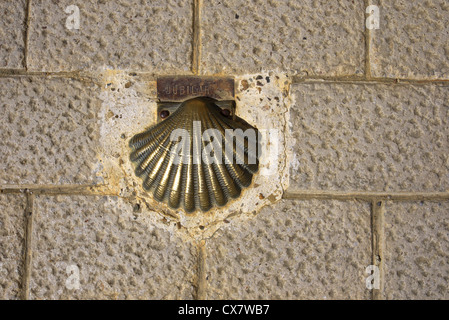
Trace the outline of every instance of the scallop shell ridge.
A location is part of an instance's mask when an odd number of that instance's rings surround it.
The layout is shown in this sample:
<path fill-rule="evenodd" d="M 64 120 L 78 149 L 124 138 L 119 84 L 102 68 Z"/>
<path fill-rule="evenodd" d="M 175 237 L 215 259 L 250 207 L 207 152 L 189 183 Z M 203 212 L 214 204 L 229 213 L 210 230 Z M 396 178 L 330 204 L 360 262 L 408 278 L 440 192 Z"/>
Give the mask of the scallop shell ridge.
<path fill-rule="evenodd" d="M 163 121 L 136 135 L 130 140 L 131 154 L 130 159 L 135 165 L 135 174 L 142 179 L 144 189 L 152 194 L 157 201 L 164 202 L 174 209 L 181 207 L 188 213 L 198 210 L 205 212 L 216 206 L 220 207 L 225 205 L 231 200 L 239 197 L 243 189 L 251 184 L 253 175 L 259 169 L 260 137 L 258 130 L 236 116 L 226 116 L 211 98 L 195 98 L 183 102 L 178 109 Z"/>

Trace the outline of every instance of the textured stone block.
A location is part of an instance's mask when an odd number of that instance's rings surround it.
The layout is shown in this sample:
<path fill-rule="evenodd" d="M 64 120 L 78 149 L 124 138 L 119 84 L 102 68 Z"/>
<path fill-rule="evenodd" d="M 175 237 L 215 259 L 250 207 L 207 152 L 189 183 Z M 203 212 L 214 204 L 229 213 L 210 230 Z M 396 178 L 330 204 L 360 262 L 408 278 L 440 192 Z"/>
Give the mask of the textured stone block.
<path fill-rule="evenodd" d="M 208 299 L 369 299 L 370 291 L 365 288 L 365 269 L 370 263 L 371 252 L 370 207 L 365 202 L 313 201 L 283 201 L 271 207 L 266 207 L 254 218 L 238 225 L 230 224 L 228 228 L 218 231 L 215 237 L 207 241 L 207 259 Z"/>
<path fill-rule="evenodd" d="M 32 13 L 29 51 L 30 57 L 30 67 L 35 70 L 50 71 L 111 68 L 166 73 L 184 72 L 190 70 L 192 33 L 192 8 L 191 1 L 175 0 L 157 0 L 153 1 L 127 0 L 102 1 L 92 0 L 74 2 L 70 0 L 55 1 L 47 0 L 37 0 L 32 2 Z M 66 27 L 67 20 L 74 11 L 65 12 L 67 7 L 75 4 L 79 7 L 80 20 L 79 29 L 70 29 Z"/>
<path fill-rule="evenodd" d="M 100 104 L 97 87 L 71 80 L 61 79 L 32 78 L 0 78 L 0 113 L 2 117 L 2 125 L 0 129 L 0 184 L 62 184 L 79 183 L 83 184 L 95 182 L 96 150 L 98 146 L 98 132 L 96 120 Z"/>
<path fill-rule="evenodd" d="M 196 248 L 165 230 L 145 223 L 141 214 L 115 197 L 62 196 L 54 197 L 37 196 L 35 206 L 36 212 L 33 239 L 33 266 L 31 284 L 31 295 L 33 299 L 189 299 L 193 297 L 193 285 L 196 262 Z"/>
<path fill-rule="evenodd" d="M 364 70 L 364 10 L 363 1 L 343 1 L 337 2 L 321 1 L 254 1 L 250 2 L 242 0 L 214 0 L 204 2 L 203 18 L 202 22 L 203 30 L 203 58 L 202 67 L 204 73 L 256 73 L 262 70 L 279 69 L 283 71 L 297 72 L 303 75 L 345 75 L 362 74 Z"/>
<path fill-rule="evenodd" d="M 25 197 L 21 195 L 2 195 L 0 197 L 0 299 L 16 299 L 20 298 L 20 292 L 22 284 L 24 250 L 25 220 Z"/>
<path fill-rule="evenodd" d="M 371 53 L 372 75 L 378 77 L 411 78 L 442 78 L 447 79 L 449 75 L 449 45 L 448 41 L 449 27 L 449 4 L 446 0 L 408 1 L 386 0 L 386 1 L 372 0 L 372 4 L 379 5 L 380 21 L 379 29 L 371 31 Z"/>
<path fill-rule="evenodd" d="M 385 216 L 386 225 L 385 229 L 386 241 L 384 258 L 385 264 L 385 277 L 384 294 L 387 299 L 449 299 L 449 202 L 441 202 L 395 203 L 388 201 Z"/>
<path fill-rule="evenodd" d="M 291 167 L 291 188 L 348 191 L 446 191 L 449 187 L 449 105 L 449 88 L 432 85 L 415 86 L 407 85 L 299 84 L 293 87 L 296 103 L 291 110 L 291 128 L 294 139 L 293 151 L 294 155 Z"/>
<path fill-rule="evenodd" d="M 0 13 L 1 17 L 0 22 L 0 68 L 22 68 L 23 66 L 24 53 L 25 39 L 24 40 L 25 30 L 26 0 L 15 0 L 13 1 L 0 1 Z"/>

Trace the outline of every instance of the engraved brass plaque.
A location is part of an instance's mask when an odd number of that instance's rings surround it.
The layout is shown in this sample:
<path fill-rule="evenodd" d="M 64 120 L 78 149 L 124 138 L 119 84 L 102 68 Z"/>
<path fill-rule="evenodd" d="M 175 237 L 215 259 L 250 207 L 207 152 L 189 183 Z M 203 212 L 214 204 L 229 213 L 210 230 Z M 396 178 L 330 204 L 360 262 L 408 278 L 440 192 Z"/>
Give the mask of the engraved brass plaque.
<path fill-rule="evenodd" d="M 234 90 L 234 79 L 227 77 L 207 77 L 185 76 L 173 76 L 169 77 L 161 77 L 157 79 L 157 96 L 160 102 L 180 102 L 197 97 L 209 97 L 218 100 L 234 100 L 235 91 Z"/>
<path fill-rule="evenodd" d="M 159 101 L 157 111 L 157 122 L 163 121 L 180 107 L 181 103 L 187 100 L 198 97 L 206 97 L 216 99 L 215 104 L 222 109 L 224 113 L 229 113 L 233 118 L 235 113 L 234 88 L 234 79 L 229 77 L 209 77 L 187 76 L 168 76 L 166 77 L 161 77 L 157 79 L 157 96 Z"/>

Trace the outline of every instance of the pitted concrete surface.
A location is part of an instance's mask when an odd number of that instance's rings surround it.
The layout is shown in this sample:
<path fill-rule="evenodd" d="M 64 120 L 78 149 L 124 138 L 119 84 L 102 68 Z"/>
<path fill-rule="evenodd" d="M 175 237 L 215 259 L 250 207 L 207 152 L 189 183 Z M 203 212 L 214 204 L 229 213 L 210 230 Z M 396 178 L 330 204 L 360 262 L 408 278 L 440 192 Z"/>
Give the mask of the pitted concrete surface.
<path fill-rule="evenodd" d="M 52 197 L 40 196 L 36 199 L 33 256 L 33 271 L 31 285 L 31 298 L 36 299 L 191 299 L 193 295 L 193 286 L 196 257 L 195 247 L 190 243 L 182 241 L 179 237 L 159 228 L 142 223 L 139 210 L 120 206 L 120 199 L 107 197 L 63 196 Z M 70 275 L 79 276 L 79 289 L 75 289 L 76 281 L 71 284 Z M 67 268 L 74 268 L 77 273 Z"/>
<path fill-rule="evenodd" d="M 449 189 L 449 112 L 448 105 L 449 91 L 446 86 L 367 84 L 302 84 L 294 86 L 293 92 L 296 96 L 296 104 L 291 109 L 291 125 L 294 142 L 294 152 L 291 170 L 291 188 L 348 191 L 444 191 Z"/>
<path fill-rule="evenodd" d="M 387 299 L 449 299 L 448 283 L 449 275 L 449 241 L 448 206 L 447 202 L 426 202 L 388 203 L 386 214 L 386 255 L 385 270 L 386 274 L 385 293 Z"/>
<path fill-rule="evenodd" d="M 275 205 L 264 208 L 256 219 L 240 224 L 232 223 L 221 230 L 208 242 L 207 278 L 211 289 L 208 293 L 208 298 L 213 299 L 363 299 L 370 298 L 364 284 L 364 266 L 370 264 L 370 239 L 366 235 L 370 234 L 370 206 L 365 203 L 359 203 L 332 201 L 295 201 L 285 200 Z"/>
<path fill-rule="evenodd" d="M 223 73 L 228 74 L 254 72 L 277 69 L 305 75 L 318 75 L 322 76 L 364 74 L 364 55 L 363 32 L 364 14 L 363 1 L 342 1 L 338 2 L 320 1 L 254 1 L 250 2 L 241 0 L 214 0 L 204 2 L 205 6 L 203 14 L 204 32 L 203 31 L 204 55 L 203 69 L 208 73 Z"/>
<path fill-rule="evenodd" d="M 0 68 L 16 68 L 18 69 L 24 67 L 23 63 L 25 51 L 25 45 L 24 41 L 26 16 L 26 0 L 19 0 L 15 1 L 0 1 L 0 12 L 2 16 L 0 23 Z"/>
<path fill-rule="evenodd" d="M 372 4 L 379 6 L 382 18 L 380 29 L 372 30 L 371 51 L 371 56 L 373 76 L 379 77 L 429 79 L 447 79 L 449 75 L 449 45 L 447 40 L 449 33 L 449 5 L 447 1 L 443 0 L 419 1 L 402 1 L 389 0 L 385 1 L 371 0 Z"/>
<path fill-rule="evenodd" d="M 0 133 L 0 146 L 3 150 L 0 154 L 1 184 L 13 185 L 26 184 L 52 184 L 56 185 L 75 184 L 92 184 L 97 182 L 94 172 L 97 166 L 96 155 L 99 143 L 99 133 L 97 119 L 100 105 L 98 85 L 87 85 L 77 80 L 33 78 L 0 78 L 0 84 L 3 89 L 0 93 L 3 123 Z"/>
<path fill-rule="evenodd" d="M 23 195 L 0 195 L 0 299 L 17 299 L 21 297 L 22 277 L 24 272 L 23 263 L 25 231 L 25 212 L 26 200 Z"/>
<path fill-rule="evenodd" d="M 186 73 L 190 67 L 191 44 L 192 34 L 191 26 L 192 14 L 192 7 L 190 1 L 174 0 L 167 1 L 163 0 L 144 2 L 139 0 L 115 1 L 84 1 L 77 3 L 80 14 L 80 29 L 67 28 L 67 20 L 74 11 L 66 8 L 76 4 L 70 0 L 57 1 L 45 0 L 32 1 L 30 40 L 30 69 L 44 71 L 99 70 L 107 68 L 164 73 Z"/>

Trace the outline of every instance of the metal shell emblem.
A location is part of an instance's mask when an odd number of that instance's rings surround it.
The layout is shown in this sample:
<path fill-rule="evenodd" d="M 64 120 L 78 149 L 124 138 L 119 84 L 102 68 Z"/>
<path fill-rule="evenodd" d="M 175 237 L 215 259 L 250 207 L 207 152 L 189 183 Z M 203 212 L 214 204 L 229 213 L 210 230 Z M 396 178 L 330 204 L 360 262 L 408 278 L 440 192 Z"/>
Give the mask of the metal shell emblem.
<path fill-rule="evenodd" d="M 260 139 L 258 131 L 242 119 L 230 114 L 218 106 L 216 99 L 201 97 L 185 101 L 170 115 L 165 114 L 162 121 L 151 127 L 146 131 L 136 135 L 130 140 L 129 144 L 132 150 L 130 158 L 135 165 L 135 174 L 143 180 L 143 188 L 152 194 L 157 201 L 164 202 L 174 209 L 181 207 L 188 213 L 198 210 L 205 212 L 216 206 L 224 206 L 231 200 L 239 197 L 243 188 L 248 187 L 252 181 L 253 174 L 257 172 L 259 167 Z"/>

